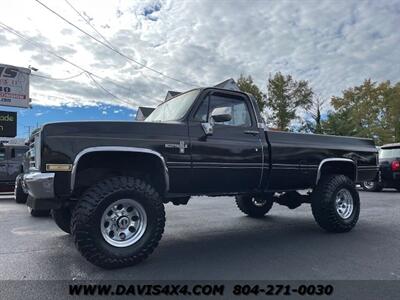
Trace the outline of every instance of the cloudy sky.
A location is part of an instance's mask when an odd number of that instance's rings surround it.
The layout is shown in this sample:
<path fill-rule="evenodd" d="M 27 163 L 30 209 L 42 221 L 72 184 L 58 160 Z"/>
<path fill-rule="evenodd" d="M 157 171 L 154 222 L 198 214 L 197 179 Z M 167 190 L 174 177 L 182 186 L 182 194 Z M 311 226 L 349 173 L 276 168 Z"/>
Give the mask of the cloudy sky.
<path fill-rule="evenodd" d="M 91 118 L 105 119 L 112 118 L 131 119 L 137 105 L 153 106 L 163 99 L 168 89 L 181 91 L 198 86 L 213 85 L 231 77 L 236 78 L 242 73 L 252 75 L 257 84 L 265 90 L 267 75 L 278 71 L 292 74 L 295 78 L 309 80 L 315 91 L 326 97 L 339 94 L 343 89 L 361 83 L 364 79 L 400 81 L 400 1 L 333 1 L 303 1 L 177 0 L 115 1 L 63 0 L 39 0 L 68 20 L 100 40 L 105 37 L 111 47 L 140 63 L 136 64 L 105 47 L 62 20 L 34 0 L 7 1 L 7 13 L 2 13 L 0 21 L 35 42 L 27 43 L 0 27 L 0 45 L 1 63 L 23 66 L 31 65 L 39 69 L 35 74 L 61 79 L 75 77 L 68 80 L 51 80 L 31 76 L 31 93 L 34 109 L 19 114 L 19 118 L 28 126 L 54 119 Z M 50 54 L 47 50 L 69 60 L 74 66 Z M 92 72 L 96 81 L 82 73 L 82 69 Z M 143 65 L 163 73 L 166 77 L 143 67 Z"/>

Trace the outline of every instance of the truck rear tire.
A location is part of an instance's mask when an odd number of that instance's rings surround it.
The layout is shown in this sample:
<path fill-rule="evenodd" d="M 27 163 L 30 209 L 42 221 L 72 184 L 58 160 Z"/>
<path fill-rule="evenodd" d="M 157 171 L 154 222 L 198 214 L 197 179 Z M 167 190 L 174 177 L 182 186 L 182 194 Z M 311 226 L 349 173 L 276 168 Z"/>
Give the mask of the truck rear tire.
<path fill-rule="evenodd" d="M 313 216 L 320 227 L 330 232 L 348 232 L 355 226 L 358 220 L 360 211 L 360 201 L 358 192 L 353 181 L 345 175 L 331 175 L 324 178 L 322 178 L 312 194 L 312 200 L 311 205 Z"/>
<path fill-rule="evenodd" d="M 76 205 L 72 213 L 71 230 L 75 244 L 80 253 L 90 262 L 100 267 L 109 269 L 125 267 L 134 265 L 146 259 L 156 248 L 163 234 L 165 223 L 165 215 L 164 206 L 161 198 L 157 192 L 152 186 L 141 179 L 130 177 L 117 176 L 100 181 L 85 191 Z"/>
<path fill-rule="evenodd" d="M 16 203 L 23 204 L 27 202 L 28 194 L 25 193 L 22 187 L 22 180 L 21 176 L 18 176 L 16 180 L 14 191 L 14 195 L 16 202 Z"/>
<path fill-rule="evenodd" d="M 364 191 L 373 192 L 378 192 L 382 191 L 383 187 L 382 186 L 379 182 L 362 182 L 361 185 Z"/>
<path fill-rule="evenodd" d="M 236 203 L 239 209 L 245 214 L 251 217 L 256 218 L 260 218 L 264 216 L 269 212 L 273 205 L 273 194 L 268 194 L 261 197 L 257 197 L 249 195 L 240 195 L 236 196 Z"/>
<path fill-rule="evenodd" d="M 67 208 L 64 208 L 60 209 L 52 210 L 51 213 L 52 217 L 56 224 L 60 229 L 66 233 L 70 234 L 71 232 L 71 213 L 70 209 Z"/>

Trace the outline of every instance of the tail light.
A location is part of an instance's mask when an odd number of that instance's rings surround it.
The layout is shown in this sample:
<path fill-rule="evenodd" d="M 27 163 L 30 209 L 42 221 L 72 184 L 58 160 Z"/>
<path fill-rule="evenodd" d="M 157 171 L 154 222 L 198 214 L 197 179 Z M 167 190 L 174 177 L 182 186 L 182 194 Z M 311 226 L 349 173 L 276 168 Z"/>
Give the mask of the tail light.
<path fill-rule="evenodd" d="M 400 171 L 400 161 L 394 161 L 391 163 L 391 167 L 392 171 Z"/>

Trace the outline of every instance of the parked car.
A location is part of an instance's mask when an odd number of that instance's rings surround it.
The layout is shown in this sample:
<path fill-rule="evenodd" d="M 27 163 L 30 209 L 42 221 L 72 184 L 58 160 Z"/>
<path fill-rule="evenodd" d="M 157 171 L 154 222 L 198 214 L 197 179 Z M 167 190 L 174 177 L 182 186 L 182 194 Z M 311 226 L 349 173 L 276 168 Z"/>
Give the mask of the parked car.
<path fill-rule="evenodd" d="M 1 143 L 0 146 L 0 191 L 13 191 L 16 178 L 22 171 L 22 164 L 23 158 L 25 154 L 28 150 L 28 146 L 23 144 L 15 144 Z"/>
<path fill-rule="evenodd" d="M 25 204 L 29 196 L 29 194 L 23 179 L 25 174 L 29 173 L 30 165 L 30 154 L 31 150 L 24 152 L 22 159 L 20 166 L 21 166 L 19 173 L 15 179 L 14 188 L 14 196 L 16 203 Z M 32 217 L 36 217 L 49 216 L 51 210 L 47 209 L 38 209 L 32 208 L 28 206 L 28 210 Z M 26 146 L 26 151 L 30 147 Z"/>
<path fill-rule="evenodd" d="M 364 190 L 374 192 L 378 192 L 385 188 L 396 188 L 400 193 L 400 143 L 395 143 L 393 144 L 388 144 L 384 145 L 380 148 L 379 155 L 379 159 L 380 175 L 377 181 L 366 181 L 361 184 Z"/>
<path fill-rule="evenodd" d="M 206 195 L 210 196 L 229 195 L 235 196 L 237 205 L 242 212 L 250 217 L 259 218 L 267 214 L 275 202 L 293 209 L 304 203 L 310 203 L 312 213 L 317 223 L 328 232 L 348 232 L 355 226 L 359 218 L 360 201 L 355 182 L 374 180 L 377 175 L 377 149 L 371 139 L 302 134 L 270 131 L 266 129 L 253 96 L 241 92 L 214 88 L 200 88 L 183 93 L 160 104 L 144 122 L 63 122 L 46 124 L 33 137 L 30 173 L 23 177 L 30 195 L 28 205 L 33 208 L 52 209 L 56 224 L 64 231 L 72 234 L 76 247 L 85 258 L 95 265 L 106 268 L 126 267 L 140 262 L 150 255 L 158 245 L 164 230 L 165 222 L 164 204 L 170 202 L 174 204 L 187 204 L 191 195 Z M 312 189 L 310 193 L 302 195 L 297 190 Z"/>
<path fill-rule="evenodd" d="M 14 192 L 14 197 L 16 201 L 16 203 L 20 203 L 22 204 L 26 203 L 28 197 L 28 193 L 26 189 L 27 188 L 23 186 L 23 177 L 25 173 L 29 171 L 29 151 L 27 151 L 24 155 L 22 160 L 20 174 L 16 177 L 15 181 Z"/>

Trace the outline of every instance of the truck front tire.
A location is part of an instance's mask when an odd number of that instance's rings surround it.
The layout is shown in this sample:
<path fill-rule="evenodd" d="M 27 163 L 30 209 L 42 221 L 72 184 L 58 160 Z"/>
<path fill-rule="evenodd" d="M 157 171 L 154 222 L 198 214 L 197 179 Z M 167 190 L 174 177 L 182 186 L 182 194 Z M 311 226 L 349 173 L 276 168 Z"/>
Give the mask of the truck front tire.
<path fill-rule="evenodd" d="M 256 218 L 260 218 L 264 216 L 269 212 L 273 205 L 273 194 L 266 194 L 261 197 L 249 195 L 240 195 L 236 196 L 236 203 L 239 209 L 245 214 L 251 217 Z"/>
<path fill-rule="evenodd" d="M 149 184 L 138 178 L 118 176 L 102 180 L 85 191 L 72 212 L 71 229 L 75 244 L 80 253 L 90 262 L 100 267 L 110 269 L 134 265 L 144 260 L 154 251 L 163 234 L 165 223 L 165 214 L 163 202 L 156 190 Z"/>
<path fill-rule="evenodd" d="M 348 232 L 355 226 L 358 220 L 360 211 L 360 201 L 358 192 L 353 181 L 349 178 L 343 175 L 331 175 L 321 179 L 312 194 L 312 200 L 311 204 L 313 216 L 320 227 L 330 232 Z"/>
<path fill-rule="evenodd" d="M 52 217 L 56 224 L 60 229 L 66 233 L 70 234 L 71 232 L 71 210 L 68 208 L 64 208 L 60 209 L 56 209 L 51 211 L 51 213 Z"/>
<path fill-rule="evenodd" d="M 27 202 L 28 194 L 25 193 L 22 187 L 22 180 L 21 176 L 18 176 L 16 180 L 14 191 L 14 195 L 16 202 L 17 203 L 22 204 Z"/>

